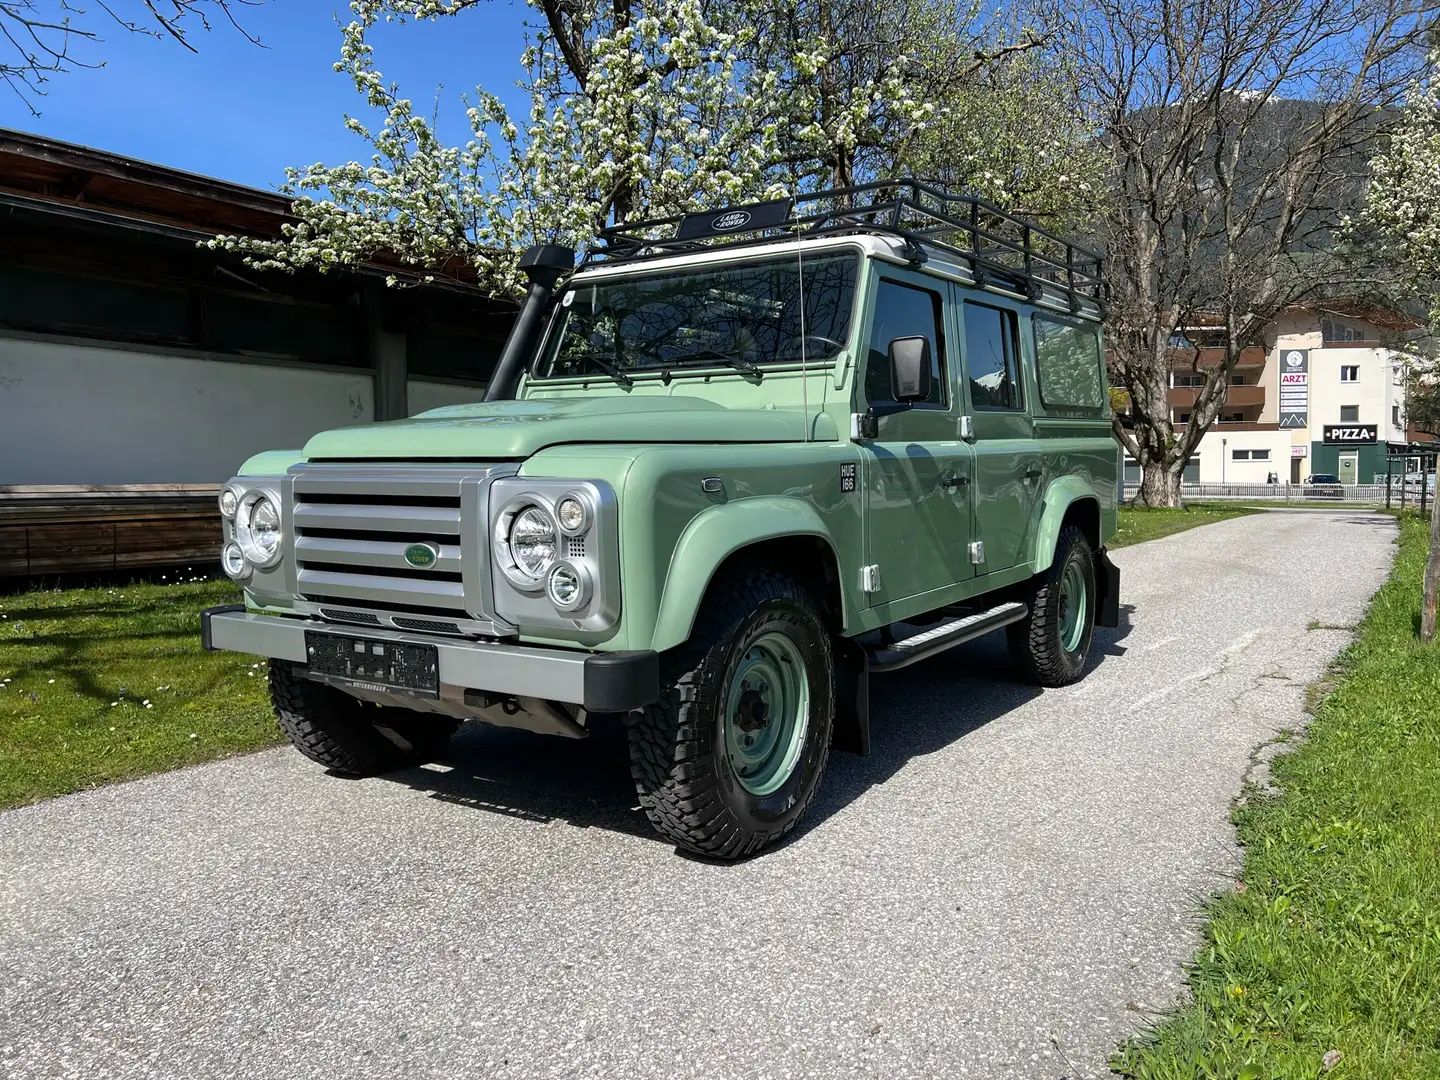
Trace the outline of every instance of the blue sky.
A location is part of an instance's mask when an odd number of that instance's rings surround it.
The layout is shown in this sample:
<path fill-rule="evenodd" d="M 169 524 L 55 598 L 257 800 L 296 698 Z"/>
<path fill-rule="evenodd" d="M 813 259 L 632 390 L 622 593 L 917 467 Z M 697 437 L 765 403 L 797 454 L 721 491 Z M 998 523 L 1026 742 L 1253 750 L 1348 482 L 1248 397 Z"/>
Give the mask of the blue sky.
<path fill-rule="evenodd" d="M 105 67 L 53 76 L 47 97 L 36 99 L 37 118 L 14 96 L 0 97 L 0 125 L 90 146 L 231 181 L 272 189 L 283 181 L 285 166 L 363 157 L 364 144 L 342 128 L 343 113 L 364 108 L 347 77 L 331 70 L 340 48 L 336 16 L 348 19 L 348 6 L 329 0 L 270 0 L 263 6 L 238 11 L 244 27 L 267 47 L 257 49 L 226 24 L 192 36 L 198 56 L 175 44 L 104 27 L 105 42 L 76 49 L 89 60 L 104 60 Z M 494 0 L 445 23 L 382 27 L 373 37 L 378 68 L 426 113 L 439 87 L 442 115 L 461 119 L 459 95 L 479 84 L 502 98 L 519 119 L 529 98 L 515 88 L 529 9 L 521 2 Z M 463 122 L 448 125 L 447 137 L 459 142 L 465 134 Z"/>

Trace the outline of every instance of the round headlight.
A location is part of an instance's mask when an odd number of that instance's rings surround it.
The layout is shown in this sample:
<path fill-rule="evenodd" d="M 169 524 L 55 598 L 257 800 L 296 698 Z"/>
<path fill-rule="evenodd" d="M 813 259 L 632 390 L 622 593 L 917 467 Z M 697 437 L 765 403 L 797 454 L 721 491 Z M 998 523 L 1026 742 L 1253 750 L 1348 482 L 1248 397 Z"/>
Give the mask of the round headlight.
<path fill-rule="evenodd" d="M 533 505 L 516 514 L 510 529 L 509 546 L 515 565 L 524 574 L 538 581 L 556 557 L 556 531 L 554 522 L 546 512 L 539 507 Z"/>
<path fill-rule="evenodd" d="M 556 518 L 562 532 L 572 535 L 582 532 L 588 526 L 588 510 L 584 501 L 575 495 L 567 495 L 560 500 L 556 507 Z"/>
<path fill-rule="evenodd" d="M 572 611 L 583 606 L 589 599 L 589 579 L 583 568 L 562 562 L 553 567 L 550 571 L 546 582 L 547 594 L 552 603 L 558 608 L 565 611 Z"/>
<path fill-rule="evenodd" d="M 250 569 L 242 551 L 238 544 L 232 541 L 224 546 L 221 553 L 222 567 L 227 574 L 233 578 L 241 578 L 247 575 Z"/>
<path fill-rule="evenodd" d="M 236 520 L 236 536 L 243 553 L 251 562 L 259 566 L 267 566 L 275 562 L 280 554 L 281 526 L 279 507 L 269 494 L 264 492 L 251 492 L 239 504 Z"/>
<path fill-rule="evenodd" d="M 234 489 L 226 487 L 219 496 L 219 507 L 223 516 L 227 518 L 233 518 L 238 504 L 238 497 Z"/>

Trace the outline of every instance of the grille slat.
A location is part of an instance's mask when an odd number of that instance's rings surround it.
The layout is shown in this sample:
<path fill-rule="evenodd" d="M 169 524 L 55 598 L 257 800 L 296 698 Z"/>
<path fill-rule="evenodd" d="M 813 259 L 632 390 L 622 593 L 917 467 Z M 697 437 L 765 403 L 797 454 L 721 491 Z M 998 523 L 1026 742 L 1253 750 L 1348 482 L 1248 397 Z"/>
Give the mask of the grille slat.
<path fill-rule="evenodd" d="M 300 500 L 294 511 L 295 528 L 302 533 L 305 528 L 330 529 L 343 529 L 377 533 L 398 533 L 407 535 L 417 532 L 436 533 L 459 536 L 461 529 L 462 514 L 459 508 L 365 504 L 306 503 Z"/>
<path fill-rule="evenodd" d="M 314 570 L 301 568 L 297 576 L 300 592 L 308 598 L 321 599 L 337 597 L 355 600 L 371 599 L 426 608 L 448 609 L 458 613 L 465 612 L 463 583 L 448 581 L 421 581 L 370 574 Z"/>
<path fill-rule="evenodd" d="M 414 569 L 405 561 L 404 551 L 412 540 L 367 540 L 318 537 L 303 534 L 296 539 L 295 547 L 297 560 L 301 566 L 315 563 L 342 564 L 350 566 L 407 570 Z M 428 572 L 448 574 L 461 573 L 461 547 L 456 545 L 440 545 L 440 555 Z"/>

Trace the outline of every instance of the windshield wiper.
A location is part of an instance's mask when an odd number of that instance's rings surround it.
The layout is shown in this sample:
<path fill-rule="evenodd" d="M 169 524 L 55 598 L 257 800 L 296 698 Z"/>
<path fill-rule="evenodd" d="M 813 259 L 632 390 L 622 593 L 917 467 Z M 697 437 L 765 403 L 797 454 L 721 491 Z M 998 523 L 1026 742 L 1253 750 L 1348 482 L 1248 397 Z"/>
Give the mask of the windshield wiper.
<path fill-rule="evenodd" d="M 755 364 L 737 355 L 724 353 L 714 349 L 706 349 L 667 359 L 669 363 L 683 366 L 687 364 L 708 361 L 718 361 L 745 373 L 763 378 L 763 371 Z"/>
<path fill-rule="evenodd" d="M 633 380 L 602 353 L 586 353 L 566 358 L 572 362 L 588 362 L 604 374 L 609 376 L 627 388 L 633 386 Z"/>

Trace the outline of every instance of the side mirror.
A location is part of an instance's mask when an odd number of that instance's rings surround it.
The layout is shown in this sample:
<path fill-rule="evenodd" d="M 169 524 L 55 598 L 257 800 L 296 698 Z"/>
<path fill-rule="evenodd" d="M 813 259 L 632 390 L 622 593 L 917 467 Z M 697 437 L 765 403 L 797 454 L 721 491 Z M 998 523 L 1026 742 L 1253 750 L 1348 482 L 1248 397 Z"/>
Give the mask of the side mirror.
<path fill-rule="evenodd" d="M 932 391 L 931 356 L 929 341 L 923 335 L 894 338 L 889 345 L 888 354 L 891 373 L 892 393 L 895 401 L 905 403 L 928 400 Z"/>

